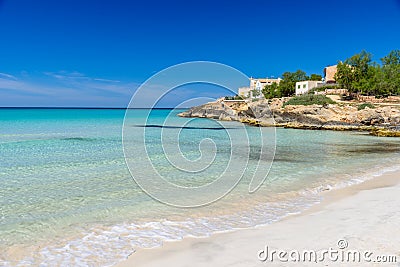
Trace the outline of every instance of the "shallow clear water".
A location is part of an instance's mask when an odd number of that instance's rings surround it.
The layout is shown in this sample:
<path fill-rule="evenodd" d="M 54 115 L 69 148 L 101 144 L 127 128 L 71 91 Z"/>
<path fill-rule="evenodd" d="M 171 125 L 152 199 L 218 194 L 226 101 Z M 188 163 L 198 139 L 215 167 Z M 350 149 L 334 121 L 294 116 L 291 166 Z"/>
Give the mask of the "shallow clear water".
<path fill-rule="evenodd" d="M 213 233 L 270 223 L 289 214 L 298 212 L 321 200 L 318 192 L 330 187 L 339 187 L 371 178 L 387 170 L 400 168 L 400 140 L 396 139 L 373 137 L 362 133 L 276 129 L 277 146 L 275 159 L 268 177 L 259 190 L 253 194 L 248 194 L 248 186 L 259 157 L 259 130 L 267 137 L 274 135 L 270 128 L 245 127 L 251 142 L 250 156 L 234 155 L 235 165 L 240 167 L 242 162 L 249 160 L 242 180 L 234 190 L 221 200 L 203 207 L 191 209 L 176 208 L 157 202 L 143 192 L 132 179 L 125 162 L 121 134 L 125 110 L 87 109 L 0 109 L 0 252 L 0 265 L 82 266 L 93 265 L 108 266 L 124 258 L 138 248 L 159 246 L 164 240 L 178 240 L 186 236 L 207 236 Z M 247 141 L 235 143 L 239 150 L 232 150 L 227 133 L 216 121 L 204 119 L 193 120 L 176 116 L 179 111 L 154 110 L 146 128 L 141 122 L 146 110 L 135 110 L 128 125 L 133 132 L 146 130 L 147 145 L 152 161 L 163 175 L 175 183 L 184 186 L 197 186 L 212 182 L 229 161 L 232 151 L 240 151 Z M 215 161 L 202 175 L 190 177 L 170 166 L 159 145 L 162 130 L 167 144 L 179 143 L 182 153 L 188 158 L 194 160 L 200 156 L 199 143 L 203 138 L 211 138 L 217 147 Z M 239 129 L 244 126 L 236 122 L 225 122 L 223 127 L 229 127 L 231 135 L 242 134 Z M 129 144 L 133 149 L 141 143 L 133 137 Z M 151 176 L 152 172 L 144 168 L 141 174 Z M 160 127 L 168 116 L 166 127 Z M 206 152 L 213 147 L 204 146 Z M 179 126 L 187 122 L 185 129 Z M 132 155 L 139 159 L 144 155 Z M 179 141 L 174 139 L 179 133 Z"/>

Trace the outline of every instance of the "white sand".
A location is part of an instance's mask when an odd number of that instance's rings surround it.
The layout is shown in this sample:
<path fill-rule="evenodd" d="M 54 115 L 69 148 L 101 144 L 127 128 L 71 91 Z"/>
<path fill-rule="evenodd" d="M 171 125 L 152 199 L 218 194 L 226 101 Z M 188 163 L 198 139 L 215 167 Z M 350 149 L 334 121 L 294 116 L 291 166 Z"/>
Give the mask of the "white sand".
<path fill-rule="evenodd" d="M 273 263 L 269 261 L 263 262 L 258 259 L 258 252 L 268 245 L 269 249 L 291 251 L 296 249 L 301 253 L 305 250 L 315 250 L 322 255 L 323 251 L 332 248 L 339 251 L 357 250 L 363 253 L 367 250 L 373 253 L 370 257 L 373 261 L 377 255 L 396 255 L 398 263 L 385 263 L 384 266 L 400 266 L 400 172 L 388 174 L 355 186 L 325 193 L 323 202 L 302 214 L 288 217 L 283 220 L 270 225 L 228 233 L 214 235 L 209 238 L 187 238 L 182 241 L 166 243 L 163 247 L 152 249 L 143 249 L 133 254 L 125 261 L 117 265 L 118 267 L 135 266 L 172 266 L 177 267 L 182 266 L 205 266 L 209 267 L 220 266 L 266 266 L 270 265 L 279 266 L 287 266 L 290 262 L 280 262 L 275 254 Z M 362 261 L 355 264 L 332 262 L 325 253 L 325 261 L 319 263 L 301 262 L 292 262 L 291 266 L 353 266 L 378 265 Z M 348 243 L 348 248 L 341 250 L 337 246 L 338 239 L 345 239 Z M 289 255 L 283 256 L 288 259 Z"/>

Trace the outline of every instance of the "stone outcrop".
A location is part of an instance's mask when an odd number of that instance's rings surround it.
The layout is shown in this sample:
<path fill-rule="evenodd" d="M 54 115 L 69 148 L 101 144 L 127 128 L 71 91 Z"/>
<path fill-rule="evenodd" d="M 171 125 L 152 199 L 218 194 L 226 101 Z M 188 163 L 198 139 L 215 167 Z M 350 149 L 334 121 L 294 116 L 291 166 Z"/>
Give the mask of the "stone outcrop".
<path fill-rule="evenodd" d="M 366 108 L 362 110 L 358 110 L 356 106 L 348 105 L 325 105 L 327 106 L 315 105 L 306 106 L 298 105 L 294 106 L 288 105 L 283 107 L 284 102 L 288 99 L 275 99 L 273 100 L 260 100 L 253 102 L 241 102 L 225 104 L 223 100 L 208 103 L 178 114 L 183 117 L 193 117 L 208 118 L 229 121 L 238 121 L 252 125 L 259 126 L 273 126 L 304 129 L 347 130 L 369 131 L 373 134 L 379 136 L 400 136 L 400 109 L 397 107 L 387 106 L 374 109 Z"/>

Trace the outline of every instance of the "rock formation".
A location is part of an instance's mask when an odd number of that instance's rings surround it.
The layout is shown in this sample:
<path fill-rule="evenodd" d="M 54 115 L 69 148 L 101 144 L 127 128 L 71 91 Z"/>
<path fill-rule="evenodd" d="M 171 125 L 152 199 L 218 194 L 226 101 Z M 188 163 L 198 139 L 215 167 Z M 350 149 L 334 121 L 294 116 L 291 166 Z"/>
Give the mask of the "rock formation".
<path fill-rule="evenodd" d="M 238 121 L 252 125 L 259 126 L 273 126 L 304 129 L 347 130 L 356 130 L 369 131 L 373 134 L 379 136 L 400 136 L 400 110 L 398 107 L 390 106 L 379 107 L 374 109 L 368 108 L 361 110 L 354 106 L 348 104 L 320 105 L 312 105 L 308 106 L 296 105 L 292 105 L 282 106 L 287 99 L 260 100 L 253 102 L 224 102 L 221 98 L 220 100 L 191 108 L 187 111 L 178 114 L 183 117 L 195 117 L 206 118 L 229 121 Z"/>

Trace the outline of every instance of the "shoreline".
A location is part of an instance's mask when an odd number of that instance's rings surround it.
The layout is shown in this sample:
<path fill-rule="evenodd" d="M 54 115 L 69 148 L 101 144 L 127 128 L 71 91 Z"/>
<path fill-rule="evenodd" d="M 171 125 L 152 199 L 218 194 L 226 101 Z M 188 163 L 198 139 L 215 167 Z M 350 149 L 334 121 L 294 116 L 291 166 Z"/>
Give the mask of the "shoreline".
<path fill-rule="evenodd" d="M 318 250 L 336 247 L 337 240 L 344 238 L 349 244 L 349 248 L 362 250 L 368 249 L 377 254 L 397 256 L 397 262 L 400 262 L 400 241 L 395 237 L 393 225 L 400 226 L 400 218 L 390 217 L 389 214 L 400 214 L 400 207 L 395 206 L 400 200 L 400 170 L 386 172 L 381 175 L 357 184 L 338 189 L 321 192 L 322 201 L 299 213 L 287 216 L 278 221 L 268 225 L 256 226 L 251 228 L 235 230 L 231 232 L 216 233 L 206 238 L 187 237 L 180 241 L 165 242 L 161 247 L 149 249 L 141 249 L 131 255 L 125 260 L 113 265 L 118 267 L 137 266 L 160 266 L 164 265 L 181 266 L 261 266 L 267 264 L 284 264 L 281 262 L 262 262 L 257 257 L 257 252 L 263 249 L 265 245 L 279 249 Z M 368 243 L 365 239 L 379 240 L 384 238 L 384 242 Z M 384 216 L 389 216 L 391 220 L 385 220 Z M 343 216 L 343 221 L 337 218 Z M 326 260 L 324 263 L 333 263 Z M 391 246 L 385 246 L 388 242 Z M 292 264 L 300 264 L 293 261 Z M 370 234 L 364 235 L 365 231 Z"/>
<path fill-rule="evenodd" d="M 399 106 L 395 105 L 359 109 L 355 103 L 349 104 L 338 103 L 323 105 L 316 104 L 302 105 L 284 105 L 288 102 L 288 98 L 275 98 L 270 100 L 264 99 L 260 99 L 253 102 L 225 102 L 224 98 L 198 106 L 193 107 L 177 115 L 179 116 L 193 118 L 207 118 L 222 121 L 237 121 L 251 126 L 264 127 L 280 127 L 297 129 L 312 130 L 353 131 L 366 132 L 373 136 L 384 137 L 400 137 L 400 131 L 399 127 L 400 119 L 400 111 Z"/>

